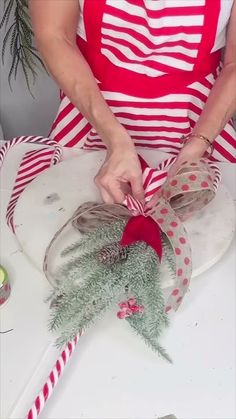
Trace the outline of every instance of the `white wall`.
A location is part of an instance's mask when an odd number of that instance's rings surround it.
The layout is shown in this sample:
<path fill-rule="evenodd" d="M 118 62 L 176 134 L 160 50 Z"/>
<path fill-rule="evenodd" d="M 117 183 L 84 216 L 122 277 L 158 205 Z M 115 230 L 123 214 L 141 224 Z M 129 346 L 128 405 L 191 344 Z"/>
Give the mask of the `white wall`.
<path fill-rule="evenodd" d="M 1 61 L 0 76 L 0 118 L 5 138 L 9 138 L 22 135 L 45 135 L 49 132 L 50 126 L 55 116 L 59 102 L 59 92 L 57 87 L 53 81 L 47 76 L 45 72 L 39 70 L 39 76 L 33 90 L 35 98 L 32 98 L 26 87 L 22 73 L 19 72 L 16 82 L 13 81 L 12 85 L 13 91 L 10 90 L 7 78 L 11 59 L 7 50 L 5 66 L 3 66 Z M 0 34 L 0 52 L 2 49 L 3 33 L 3 29 Z M 0 0 L 0 16 L 2 16 L 4 2 Z"/>

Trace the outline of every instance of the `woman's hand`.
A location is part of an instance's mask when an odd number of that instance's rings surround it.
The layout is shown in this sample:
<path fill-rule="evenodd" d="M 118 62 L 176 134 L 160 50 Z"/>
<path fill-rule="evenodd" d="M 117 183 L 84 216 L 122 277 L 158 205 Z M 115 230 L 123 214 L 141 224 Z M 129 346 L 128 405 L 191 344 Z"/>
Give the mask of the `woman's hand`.
<path fill-rule="evenodd" d="M 99 189 L 105 203 L 123 203 L 127 193 L 131 193 L 137 200 L 144 201 L 144 193 L 142 179 L 142 172 L 137 153 L 133 144 L 127 141 L 126 143 L 123 142 L 109 149 L 104 163 L 95 178 L 95 182 Z"/>
<path fill-rule="evenodd" d="M 179 154 L 175 162 L 170 168 L 168 172 L 168 179 L 175 176 L 181 166 L 184 162 L 190 162 L 190 163 L 200 159 L 204 154 L 207 150 L 208 146 L 205 142 L 193 137 L 188 143 L 184 145 Z M 146 210 L 152 209 L 157 203 L 159 199 L 161 191 L 159 190 L 146 205 Z"/>
<path fill-rule="evenodd" d="M 175 162 L 170 168 L 169 172 L 168 173 L 168 178 L 175 176 L 176 173 L 184 162 L 192 162 L 200 159 L 208 149 L 208 145 L 203 141 L 198 138 L 193 137 L 193 138 L 184 145 L 179 154 L 176 161 Z"/>

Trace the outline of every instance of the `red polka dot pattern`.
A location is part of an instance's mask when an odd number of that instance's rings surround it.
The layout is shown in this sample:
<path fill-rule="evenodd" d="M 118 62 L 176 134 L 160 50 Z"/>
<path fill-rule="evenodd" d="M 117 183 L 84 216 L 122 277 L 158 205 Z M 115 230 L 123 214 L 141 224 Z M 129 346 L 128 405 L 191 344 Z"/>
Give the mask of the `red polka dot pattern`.
<path fill-rule="evenodd" d="M 173 227 L 177 227 L 178 225 L 179 224 L 175 221 L 172 221 L 170 225 Z"/>
<path fill-rule="evenodd" d="M 189 281 L 187 280 L 189 279 L 185 278 L 182 283 L 183 283 L 184 286 L 187 286 Z"/>
<path fill-rule="evenodd" d="M 178 180 L 172 180 L 170 184 L 172 185 L 170 186 L 176 186 L 178 182 L 176 181 Z"/>
<path fill-rule="evenodd" d="M 187 265 L 189 265 L 190 261 L 191 260 L 187 257 L 184 258 L 184 263 Z"/>
<path fill-rule="evenodd" d="M 180 276 L 182 276 L 183 272 L 183 269 L 181 268 L 180 267 L 177 271 L 177 275 Z"/>
<path fill-rule="evenodd" d="M 165 308 L 165 312 L 167 313 L 173 308 L 170 306 L 168 306 Z"/>
<path fill-rule="evenodd" d="M 162 212 L 160 213 L 164 215 L 168 213 L 168 209 L 166 208 L 162 208 L 160 212 Z"/>
<path fill-rule="evenodd" d="M 187 184 L 183 184 L 185 185 L 182 185 L 181 189 L 184 191 L 188 191 L 189 189 L 189 185 Z"/>
<path fill-rule="evenodd" d="M 175 296 L 179 294 L 179 289 L 177 288 L 172 291 L 172 295 Z"/>
<path fill-rule="evenodd" d="M 184 237 L 180 237 L 179 240 L 181 244 L 186 244 L 186 239 Z"/>
<path fill-rule="evenodd" d="M 158 224 L 162 224 L 164 221 L 164 219 L 162 218 L 158 218 L 157 221 Z"/>
<path fill-rule="evenodd" d="M 175 248 L 175 251 L 176 255 L 180 255 L 181 253 L 181 249 L 179 248 Z"/>
<path fill-rule="evenodd" d="M 182 301 L 183 297 L 179 297 L 176 301 L 178 303 L 180 303 Z"/>
<path fill-rule="evenodd" d="M 189 178 L 191 181 L 195 181 L 197 179 L 196 175 L 192 174 L 189 176 Z"/>
<path fill-rule="evenodd" d="M 167 234 L 169 237 L 173 237 L 174 235 L 173 231 L 169 230 L 168 232 L 167 230 Z"/>
<path fill-rule="evenodd" d="M 201 183 L 201 187 L 205 188 L 209 187 L 209 186 L 208 182 L 204 181 Z"/>

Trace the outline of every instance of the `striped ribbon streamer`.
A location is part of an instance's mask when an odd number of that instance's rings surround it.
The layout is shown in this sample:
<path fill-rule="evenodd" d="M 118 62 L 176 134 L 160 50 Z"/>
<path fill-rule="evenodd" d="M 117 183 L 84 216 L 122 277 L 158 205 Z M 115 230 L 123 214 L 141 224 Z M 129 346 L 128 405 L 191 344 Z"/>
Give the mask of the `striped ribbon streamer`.
<path fill-rule="evenodd" d="M 62 155 L 62 148 L 56 141 L 39 136 L 23 136 L 14 138 L 11 140 L 6 142 L 0 150 L 0 169 L 9 150 L 17 145 L 26 143 L 30 144 L 45 145 L 49 147 L 46 147 L 27 152 L 23 158 L 20 164 L 10 200 L 7 207 L 6 216 L 7 224 L 15 234 L 14 221 L 14 211 L 18 200 L 21 194 L 31 181 L 44 170 L 61 161 Z"/>
<path fill-rule="evenodd" d="M 26 419 L 36 419 L 41 413 L 47 401 L 51 396 L 55 387 L 57 384 L 68 362 L 72 355 L 79 340 L 83 333 L 82 330 L 72 341 L 67 344 L 57 360 L 47 379 L 40 392 L 35 399 L 32 405 L 25 418 Z"/>

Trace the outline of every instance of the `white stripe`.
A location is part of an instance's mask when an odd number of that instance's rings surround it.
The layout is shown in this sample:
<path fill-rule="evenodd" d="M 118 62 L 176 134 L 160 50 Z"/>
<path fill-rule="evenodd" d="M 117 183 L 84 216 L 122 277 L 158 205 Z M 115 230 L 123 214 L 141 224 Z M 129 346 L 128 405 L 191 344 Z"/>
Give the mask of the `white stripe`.
<path fill-rule="evenodd" d="M 164 74 L 166 74 L 160 71 L 156 70 L 155 70 L 144 65 L 140 64 L 129 63 L 121 61 L 110 51 L 106 49 L 102 48 L 101 51 L 110 61 L 119 67 L 124 68 L 126 68 L 141 74 L 145 74 L 150 76 L 151 77 L 156 77 Z"/>
<path fill-rule="evenodd" d="M 34 178 L 40 174 L 40 170 L 38 173 L 34 174 L 31 175 L 33 176 L 30 176 L 24 179 L 18 180 L 17 178 L 16 183 L 14 186 L 13 192 L 17 192 L 17 190 L 23 187 L 25 188 L 27 186 L 23 184 L 27 183 L 26 184 L 31 182 Z M 45 170 L 45 163 L 41 163 L 37 168 L 36 170 L 38 171 L 40 169 Z M 26 176 L 28 174 L 27 172 L 23 174 L 20 177 Z M 32 171 L 32 170 L 28 173 L 30 174 Z"/>
<path fill-rule="evenodd" d="M 126 26 L 128 25 L 128 28 L 131 29 L 144 36 L 155 45 L 162 44 L 162 43 L 170 41 L 170 35 L 155 36 L 155 35 L 150 34 L 149 30 L 145 27 L 138 24 L 133 23 L 129 22 Z M 201 40 L 202 35 L 200 34 L 187 34 L 182 32 L 175 35 L 171 35 L 171 41 L 185 40 L 186 42 L 195 43 L 199 43 Z M 103 19 L 105 23 L 111 24 L 118 27 L 123 28 L 124 26 L 124 21 L 121 19 L 117 17 L 111 16 L 106 14 Z M 182 20 L 183 22 L 183 17 Z"/>
<path fill-rule="evenodd" d="M 204 96 L 205 94 L 206 98 L 209 96 L 210 90 L 210 89 L 205 86 L 201 83 L 197 82 L 195 82 L 189 86 L 191 89 L 195 89 L 196 91 L 201 92 Z"/>
<path fill-rule="evenodd" d="M 122 0 L 111 2 L 108 0 L 107 4 L 111 3 L 110 5 L 114 8 L 124 11 L 132 16 L 136 16 L 144 18 L 148 23 L 149 28 L 159 28 L 179 26 L 199 26 L 203 24 L 203 19 L 204 19 L 203 15 L 192 15 L 185 16 L 181 15 L 181 8 L 178 16 L 165 16 L 157 18 L 148 17 L 144 8 L 135 5 L 131 5 L 124 0 Z M 127 23 L 128 27 L 130 22 L 123 18 L 123 21 Z M 107 14 L 109 17 L 113 15 Z M 154 0 L 156 2 L 158 1 Z"/>
<path fill-rule="evenodd" d="M 131 35 L 123 32 L 105 28 L 102 28 L 102 34 L 104 35 L 108 35 L 118 40 L 118 44 L 119 43 L 119 39 L 122 39 L 128 42 L 130 42 L 131 45 L 135 45 L 142 53 L 147 54 L 153 53 L 155 50 L 157 53 L 162 52 L 180 52 L 187 55 L 188 56 L 192 57 L 196 57 L 199 50 L 195 49 L 191 49 L 186 47 L 180 46 L 159 47 L 158 45 L 155 46 L 157 47 L 152 49 L 148 47 L 143 43 Z M 172 38 L 170 38 L 169 41 L 172 42 Z M 181 35 L 179 38 L 182 39 Z"/>
<path fill-rule="evenodd" d="M 227 123 L 224 129 L 229 135 L 233 137 L 233 139 L 236 139 L 236 130 L 228 123 Z M 235 151 L 236 153 L 236 150 Z"/>
<path fill-rule="evenodd" d="M 172 121 L 146 120 L 138 119 L 140 120 L 134 120 L 126 118 L 121 117 L 117 117 L 120 123 L 132 126 L 145 127 L 143 126 L 151 127 L 158 127 L 156 126 L 175 128 L 189 128 L 189 123 L 187 122 L 176 122 Z"/>
<path fill-rule="evenodd" d="M 85 127 L 88 122 L 85 118 L 82 118 L 80 122 L 72 129 L 69 132 L 69 133 L 60 140 L 60 145 L 65 145 L 70 141 L 77 135 L 79 134 L 81 130 Z"/>
<path fill-rule="evenodd" d="M 150 99 L 145 99 L 137 97 L 131 96 L 117 92 L 102 91 L 103 97 L 107 100 L 117 101 L 121 101 L 130 102 L 128 101 L 136 102 L 140 102 L 141 107 L 142 106 L 146 104 L 144 103 L 168 103 L 172 102 L 176 103 L 181 102 L 187 102 L 191 99 L 192 95 L 188 94 L 170 94 L 156 98 Z"/>
<path fill-rule="evenodd" d="M 179 7 L 204 6 L 205 4 L 205 0 L 193 0 L 195 1 L 189 0 L 145 0 L 145 7 L 146 7 L 150 10 L 161 10 L 165 8 Z"/>
<path fill-rule="evenodd" d="M 130 136 L 131 135 L 136 137 L 167 137 L 170 138 L 168 139 L 181 137 L 181 133 L 176 132 L 162 131 L 139 131 L 128 129 L 127 130 Z M 97 135 L 93 135 L 95 136 L 91 136 L 91 139 L 99 139 L 101 138 Z M 157 141 L 158 142 L 162 141 L 166 141 L 165 139 L 163 140 L 160 138 L 158 138 Z M 172 142 L 173 146 L 177 144 Z M 142 141 L 142 140 L 143 139 L 139 140 Z"/>
<path fill-rule="evenodd" d="M 112 109 L 113 113 L 121 112 L 125 112 L 130 113 L 134 115 L 162 115 L 163 117 L 167 116 L 169 117 L 178 116 L 176 117 L 181 116 L 186 117 L 187 115 L 188 109 L 177 109 L 179 108 L 174 109 L 168 108 L 168 104 L 167 103 L 167 107 L 162 109 L 142 108 L 135 107 L 129 106 L 124 106 L 120 107 L 114 106 L 109 107 Z"/>
<path fill-rule="evenodd" d="M 32 173 L 37 170 L 41 167 L 45 165 L 46 164 L 50 165 L 51 159 L 52 156 L 48 156 L 46 157 L 38 157 L 37 160 L 35 159 L 36 160 L 24 166 L 19 170 L 27 169 L 30 165 L 34 165 L 33 166 L 32 168 L 25 171 L 26 172 L 20 173 L 18 171 L 17 178 L 18 180 L 18 177 L 22 177 L 31 173 Z M 42 160 L 47 160 L 43 162 Z"/>
<path fill-rule="evenodd" d="M 130 60 L 134 60 L 140 62 L 140 63 L 145 62 L 149 60 L 153 61 L 157 63 L 161 63 L 167 65 L 177 68 L 191 70 L 193 67 L 193 63 L 191 64 L 183 60 L 179 59 L 169 56 L 157 55 L 159 56 L 153 55 L 149 57 L 141 57 L 135 54 L 129 47 L 121 45 L 122 44 L 118 45 L 116 42 L 106 39 L 102 38 L 102 44 L 105 45 L 111 46 L 118 50 L 120 52 L 130 61 Z M 131 64 L 136 67 L 137 66 L 136 62 Z"/>
<path fill-rule="evenodd" d="M 56 126 L 52 134 L 52 136 L 54 136 L 60 133 L 62 129 L 64 129 L 79 113 L 78 109 L 77 108 L 73 108 Z"/>
<path fill-rule="evenodd" d="M 212 72 L 211 74 L 210 72 L 210 74 L 206 76 L 206 79 L 213 85 L 215 83 L 215 79 Z"/>
<path fill-rule="evenodd" d="M 41 155 L 36 155 L 31 157 L 27 157 L 27 158 L 22 160 L 21 165 L 24 163 L 24 165 L 19 167 L 19 171 L 22 170 L 26 169 L 32 165 L 34 165 L 36 164 L 43 159 L 47 160 L 50 162 L 54 153 L 54 151 L 52 151 L 50 155 L 43 156 Z M 26 163 L 23 161 L 27 159 L 33 159 L 30 162 Z M 45 149 L 45 153 L 47 152 Z M 50 153 L 50 150 L 49 151 Z"/>
<path fill-rule="evenodd" d="M 215 142 L 219 144 L 231 155 L 235 157 L 236 157 L 236 152 L 235 147 L 234 147 L 230 144 L 229 144 L 227 140 L 226 140 L 220 135 L 218 135 L 215 140 Z"/>

